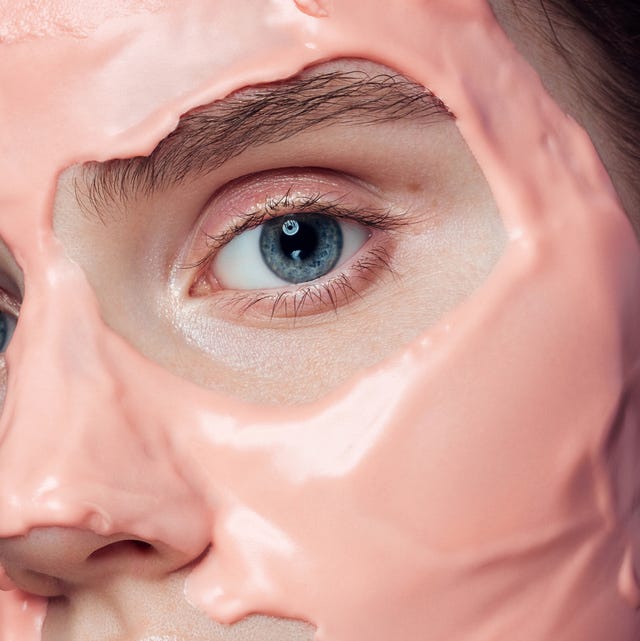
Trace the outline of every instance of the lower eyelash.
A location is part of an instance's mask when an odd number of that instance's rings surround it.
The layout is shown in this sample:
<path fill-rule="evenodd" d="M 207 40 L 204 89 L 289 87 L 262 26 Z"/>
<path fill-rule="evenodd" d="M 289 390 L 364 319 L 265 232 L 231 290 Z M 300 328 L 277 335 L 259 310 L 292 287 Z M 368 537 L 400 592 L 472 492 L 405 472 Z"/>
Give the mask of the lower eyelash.
<path fill-rule="evenodd" d="M 324 281 L 309 283 L 294 290 L 251 292 L 231 292 L 224 290 L 212 295 L 212 303 L 221 306 L 241 317 L 266 317 L 273 321 L 277 319 L 284 319 L 294 322 L 300 317 L 331 312 L 337 315 L 340 307 L 362 296 L 362 286 L 358 287 L 360 281 L 365 288 L 374 285 L 383 274 L 391 274 L 395 279 L 397 275 L 393 270 L 388 252 L 383 247 L 374 247 L 348 268 L 348 272 L 344 271 Z M 264 305 L 264 313 L 258 309 Z"/>

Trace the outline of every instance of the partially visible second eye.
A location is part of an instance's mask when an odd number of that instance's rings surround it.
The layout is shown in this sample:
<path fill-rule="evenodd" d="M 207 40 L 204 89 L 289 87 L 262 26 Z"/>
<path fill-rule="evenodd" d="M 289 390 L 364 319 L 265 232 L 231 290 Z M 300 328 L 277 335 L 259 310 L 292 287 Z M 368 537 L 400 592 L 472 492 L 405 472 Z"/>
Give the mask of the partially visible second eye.
<path fill-rule="evenodd" d="M 369 229 L 362 225 L 339 219 L 324 213 L 301 213 L 293 215 L 279 216 L 254 228 L 241 233 L 220 249 L 212 263 L 212 274 L 223 288 L 242 290 L 275 288 L 287 284 L 300 284 L 315 280 L 328 274 L 335 268 L 353 256 L 366 242 L 370 236 Z"/>
<path fill-rule="evenodd" d="M 4 353 L 7 349 L 16 327 L 17 320 L 13 314 L 5 311 L 0 311 L 0 353 Z"/>

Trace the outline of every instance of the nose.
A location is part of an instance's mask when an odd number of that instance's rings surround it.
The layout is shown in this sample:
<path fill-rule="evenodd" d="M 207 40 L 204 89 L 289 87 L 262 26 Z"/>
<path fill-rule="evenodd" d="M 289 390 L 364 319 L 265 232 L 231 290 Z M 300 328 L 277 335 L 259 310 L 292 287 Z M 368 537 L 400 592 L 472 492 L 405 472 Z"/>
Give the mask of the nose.
<path fill-rule="evenodd" d="M 78 587 L 87 588 L 102 586 L 107 582 L 124 577 L 134 577 L 138 580 L 149 580 L 160 579 L 193 561 L 193 556 L 158 541 L 152 542 L 122 534 L 105 537 L 86 530 L 62 527 L 33 528 L 27 535 L 0 540 L 0 562 L 14 587 L 38 596 L 47 597 L 61 596 Z"/>
<path fill-rule="evenodd" d="M 167 372 L 143 359 L 103 322 L 94 294 L 80 270 L 61 259 L 62 267 L 51 260 L 53 276 L 31 280 L 31 297 L 26 296 L 18 328 L 7 353 L 9 376 L 8 391 L 0 423 L 0 565 L 19 588 L 45 597 L 62 593 L 66 587 L 133 573 L 149 576 L 169 572 L 199 557 L 210 541 L 210 517 L 200 493 L 170 440 L 176 427 L 173 412 L 180 385 Z M 181 415 L 184 428 L 194 421 L 185 411 Z M 37 273 L 47 274 L 44 266 Z"/>

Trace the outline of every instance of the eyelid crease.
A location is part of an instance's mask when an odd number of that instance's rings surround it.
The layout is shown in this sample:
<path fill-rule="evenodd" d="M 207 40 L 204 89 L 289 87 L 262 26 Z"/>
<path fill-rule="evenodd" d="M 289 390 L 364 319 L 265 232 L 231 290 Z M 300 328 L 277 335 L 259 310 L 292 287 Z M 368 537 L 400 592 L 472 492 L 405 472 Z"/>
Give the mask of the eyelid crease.
<path fill-rule="evenodd" d="M 250 212 L 240 215 L 240 222 L 231 229 L 221 234 L 207 236 L 213 247 L 219 247 L 223 245 L 236 235 L 248 229 L 256 227 L 272 218 L 289 214 L 317 213 L 324 214 L 330 217 L 355 221 L 375 229 L 391 230 L 406 225 L 407 221 L 398 220 L 394 218 L 390 208 L 359 208 L 355 212 L 353 207 L 342 205 L 341 200 L 331 199 L 324 200 L 327 196 L 321 193 L 297 198 L 291 196 L 291 190 L 280 197 L 268 198 L 265 202 L 262 210 Z"/>

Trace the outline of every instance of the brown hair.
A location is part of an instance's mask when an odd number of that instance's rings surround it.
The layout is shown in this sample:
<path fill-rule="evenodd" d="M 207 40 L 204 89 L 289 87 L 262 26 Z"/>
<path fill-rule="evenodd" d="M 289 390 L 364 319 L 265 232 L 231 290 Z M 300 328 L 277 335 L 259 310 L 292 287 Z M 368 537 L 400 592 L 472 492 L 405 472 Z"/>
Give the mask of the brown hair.
<path fill-rule="evenodd" d="M 640 2 L 636 0 L 536 0 L 550 27 L 554 46 L 559 50 L 573 71 L 573 79 L 585 97 L 601 115 L 604 126 L 627 161 L 624 171 L 633 184 L 637 184 L 640 173 Z M 581 42 L 586 37 L 591 46 L 586 52 L 575 46 L 575 39 L 569 37 L 573 31 Z"/>

